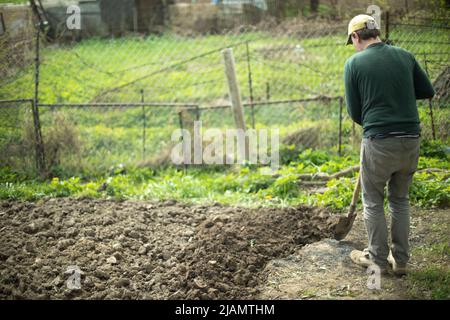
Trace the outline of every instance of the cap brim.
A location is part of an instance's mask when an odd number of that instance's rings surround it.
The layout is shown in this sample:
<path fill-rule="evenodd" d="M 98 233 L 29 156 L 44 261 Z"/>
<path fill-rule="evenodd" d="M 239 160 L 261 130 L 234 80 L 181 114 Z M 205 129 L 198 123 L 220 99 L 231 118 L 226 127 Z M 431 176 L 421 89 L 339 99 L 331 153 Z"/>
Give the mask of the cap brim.
<path fill-rule="evenodd" d="M 346 45 L 349 45 L 353 43 L 351 37 L 351 33 L 348 37 L 348 39 Z"/>

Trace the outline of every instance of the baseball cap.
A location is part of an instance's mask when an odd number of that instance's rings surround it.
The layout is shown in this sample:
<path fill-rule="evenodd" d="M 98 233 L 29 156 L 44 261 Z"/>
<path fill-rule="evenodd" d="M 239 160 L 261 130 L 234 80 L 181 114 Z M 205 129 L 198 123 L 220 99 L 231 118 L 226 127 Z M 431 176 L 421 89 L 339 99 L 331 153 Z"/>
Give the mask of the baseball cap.
<path fill-rule="evenodd" d="M 346 45 L 352 44 L 351 35 L 353 32 L 364 29 L 380 29 L 379 26 L 376 21 L 373 17 L 365 14 L 360 14 L 351 19 L 351 20 L 348 25 L 348 39 Z"/>

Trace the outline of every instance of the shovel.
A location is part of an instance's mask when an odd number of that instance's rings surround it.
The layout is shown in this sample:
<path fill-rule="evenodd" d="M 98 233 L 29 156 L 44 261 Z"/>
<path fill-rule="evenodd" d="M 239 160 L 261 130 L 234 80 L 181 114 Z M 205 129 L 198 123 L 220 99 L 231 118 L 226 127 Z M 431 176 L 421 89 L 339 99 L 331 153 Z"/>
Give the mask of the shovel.
<path fill-rule="evenodd" d="M 359 196 L 361 188 L 360 176 L 358 176 L 355 188 L 353 194 L 351 204 L 347 216 L 340 217 L 338 222 L 334 228 L 334 238 L 337 240 L 343 240 L 347 235 L 351 229 L 353 225 L 354 221 L 356 217 L 356 206 Z"/>

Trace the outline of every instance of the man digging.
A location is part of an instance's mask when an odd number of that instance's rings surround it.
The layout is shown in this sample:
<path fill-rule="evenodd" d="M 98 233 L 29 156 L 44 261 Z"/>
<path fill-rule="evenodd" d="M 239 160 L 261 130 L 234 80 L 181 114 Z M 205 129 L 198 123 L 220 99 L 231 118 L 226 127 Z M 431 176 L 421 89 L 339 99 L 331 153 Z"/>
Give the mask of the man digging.
<path fill-rule="evenodd" d="M 364 220 L 368 237 L 368 248 L 363 251 L 353 250 L 350 255 L 353 262 L 365 268 L 376 264 L 380 269 L 381 273 L 386 274 L 390 263 L 395 275 L 400 276 L 406 274 L 406 267 L 410 256 L 409 239 L 410 222 L 409 201 L 409 188 L 418 165 L 420 125 L 416 99 L 432 98 L 435 92 L 428 78 L 412 54 L 403 49 L 385 44 L 380 39 L 379 27 L 373 17 L 366 15 L 358 15 L 351 20 L 348 26 L 348 44 L 353 44 L 357 53 L 347 60 L 344 70 L 345 90 L 348 113 L 353 120 L 363 127 L 363 138 L 361 148 L 361 165 L 360 174 L 364 212 Z M 387 183 L 388 206 L 391 216 L 391 251 L 388 245 L 388 231 L 384 211 L 384 189 Z"/>

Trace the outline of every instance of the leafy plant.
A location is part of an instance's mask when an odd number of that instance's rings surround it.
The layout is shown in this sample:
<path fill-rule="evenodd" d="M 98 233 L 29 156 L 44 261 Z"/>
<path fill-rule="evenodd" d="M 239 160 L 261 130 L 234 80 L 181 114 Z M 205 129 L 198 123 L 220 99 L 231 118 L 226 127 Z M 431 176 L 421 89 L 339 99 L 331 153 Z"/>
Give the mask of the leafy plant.
<path fill-rule="evenodd" d="M 422 207 L 428 208 L 433 207 L 446 207 L 450 205 L 450 185 L 448 175 L 441 173 L 420 173 L 415 175 L 414 182 L 411 188 L 411 198 L 412 202 L 417 204 Z"/>
<path fill-rule="evenodd" d="M 421 142 L 420 151 L 421 156 L 436 158 L 444 160 L 448 160 L 448 152 L 443 144 L 437 141 L 423 139 Z"/>

